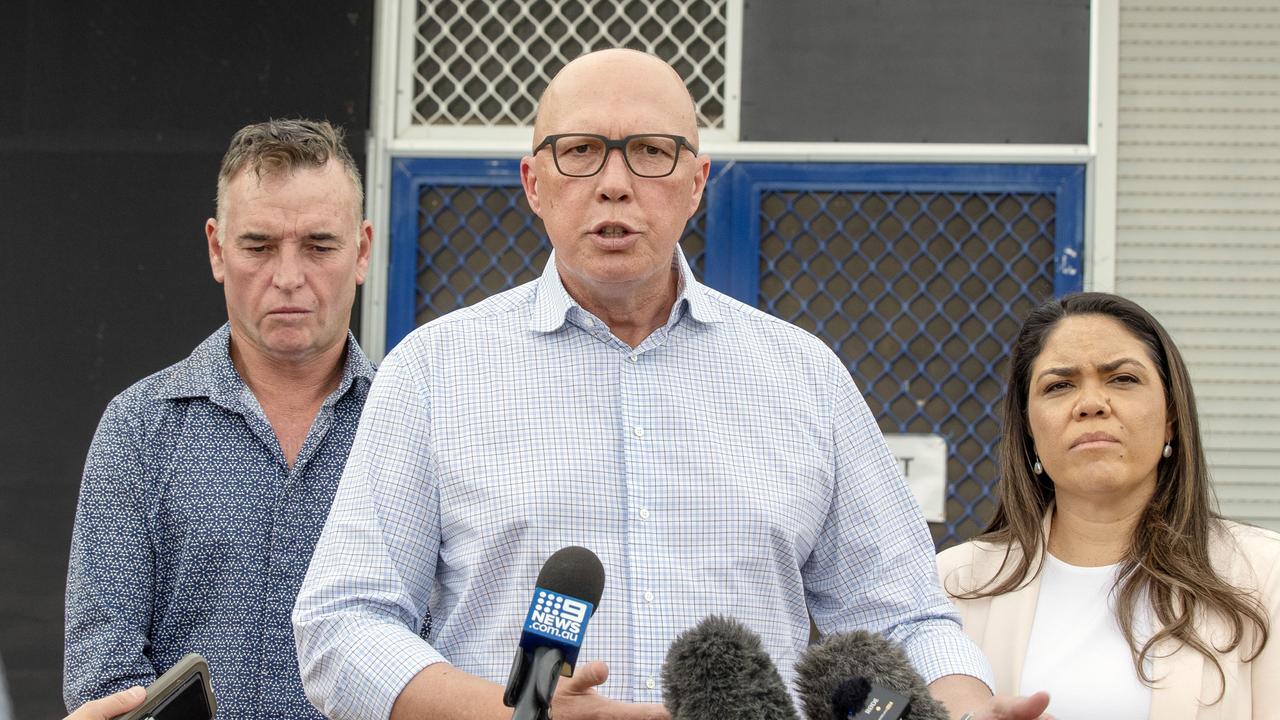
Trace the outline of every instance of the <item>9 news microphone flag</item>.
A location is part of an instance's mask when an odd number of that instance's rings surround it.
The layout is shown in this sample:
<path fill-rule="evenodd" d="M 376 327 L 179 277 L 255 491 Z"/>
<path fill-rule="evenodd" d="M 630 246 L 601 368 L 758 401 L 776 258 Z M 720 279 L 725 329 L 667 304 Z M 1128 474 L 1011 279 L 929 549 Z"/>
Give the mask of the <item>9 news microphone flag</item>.
<path fill-rule="evenodd" d="M 597 556 L 589 549 L 570 545 L 554 553 L 544 564 L 539 574 L 503 698 L 504 705 L 514 708 L 512 720 L 548 720 L 550 703 L 559 677 L 572 675 L 588 622 L 600 602 L 604 586 L 604 570 Z"/>

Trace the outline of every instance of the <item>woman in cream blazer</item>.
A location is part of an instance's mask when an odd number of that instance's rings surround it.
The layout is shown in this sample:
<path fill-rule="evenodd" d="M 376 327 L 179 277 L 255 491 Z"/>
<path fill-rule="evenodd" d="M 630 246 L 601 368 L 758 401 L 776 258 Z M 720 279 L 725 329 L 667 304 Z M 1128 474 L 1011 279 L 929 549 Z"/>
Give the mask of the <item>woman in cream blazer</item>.
<path fill-rule="evenodd" d="M 998 695 L 1050 690 L 1049 713 L 1063 719 L 1053 700 L 1057 682 L 1060 703 L 1083 718 L 1131 718 L 1145 709 L 1152 720 L 1280 719 L 1280 641 L 1270 634 L 1280 630 L 1280 534 L 1228 521 L 1212 512 L 1212 496 L 1190 382 L 1180 354 L 1160 324 L 1138 305 L 1114 295 L 1085 293 L 1046 303 L 1030 313 L 1013 347 L 1004 407 L 996 513 L 986 531 L 973 541 L 940 553 L 938 561 L 942 585 L 957 605 L 967 634 L 985 651 L 993 666 Z M 1059 590 L 1040 597 L 1047 566 Z M 1037 667 L 1027 681 L 1050 687 L 1023 688 L 1024 668 Z M 1112 691 L 1126 711 L 1108 705 Z"/>
<path fill-rule="evenodd" d="M 1256 659 L 1246 663 L 1241 648 L 1216 655 L 1227 681 L 1220 703 L 1201 706 L 1217 697 L 1221 687 L 1217 671 L 1201 654 L 1172 640 L 1157 646 L 1153 657 L 1151 720 L 1216 720 L 1264 718 L 1280 718 L 1280 646 L 1273 639 Z M 955 596 L 971 593 L 996 578 L 1005 559 L 1004 546 L 976 540 L 939 553 L 938 564 L 943 586 L 958 608 L 967 635 L 984 651 L 994 669 L 997 694 L 1019 695 L 1022 669 L 1040 590 L 1039 574 L 1019 589 L 999 595 L 965 600 Z M 1234 586 L 1258 588 L 1274 622 L 1280 615 L 1280 534 L 1224 520 L 1210 543 L 1210 554 L 1223 577 Z M 1212 638 L 1231 633 L 1219 618 L 1200 626 L 1199 631 Z M 1250 627 L 1242 645 L 1252 648 L 1257 641 L 1256 629 Z M 1016 548 L 1003 576 L 1007 577 L 1020 552 Z M 1032 567 L 1038 567 L 1042 556 L 1037 556 Z M 1044 526 L 1047 535 L 1049 523 L 1046 515 Z M 1051 698 L 1049 712 L 1054 712 Z"/>

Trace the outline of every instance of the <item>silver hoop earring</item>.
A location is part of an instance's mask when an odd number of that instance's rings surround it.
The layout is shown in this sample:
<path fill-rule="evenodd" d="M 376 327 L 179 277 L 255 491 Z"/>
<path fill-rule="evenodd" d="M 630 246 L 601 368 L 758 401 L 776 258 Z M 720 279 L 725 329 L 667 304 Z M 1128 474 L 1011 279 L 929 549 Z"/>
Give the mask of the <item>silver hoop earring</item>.
<path fill-rule="evenodd" d="M 1043 473 L 1043 467 L 1041 461 L 1037 458 L 1032 467 L 1034 474 L 1038 476 Z"/>
<path fill-rule="evenodd" d="M 1169 458 L 1173 455 L 1173 451 L 1170 443 L 1166 443 L 1163 448 L 1162 455 L 1165 458 Z"/>

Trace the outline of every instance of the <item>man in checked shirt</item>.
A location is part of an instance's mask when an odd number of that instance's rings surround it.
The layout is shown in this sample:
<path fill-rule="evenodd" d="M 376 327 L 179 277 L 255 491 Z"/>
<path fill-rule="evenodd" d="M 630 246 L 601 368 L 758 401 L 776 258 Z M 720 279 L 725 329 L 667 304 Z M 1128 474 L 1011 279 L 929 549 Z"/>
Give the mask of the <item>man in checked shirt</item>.
<path fill-rule="evenodd" d="M 1036 718 L 1044 710 L 1045 698 L 991 700 L 989 668 L 937 586 L 933 542 L 872 417 L 841 361 L 814 336 L 699 284 L 676 243 L 699 204 L 711 163 L 699 150 L 693 102 L 675 70 L 655 57 L 624 49 L 581 56 L 556 75 L 541 100 L 530 153 L 520 164 L 529 206 L 541 217 L 554 250 L 541 278 L 418 328 L 388 356 L 372 389 L 335 502 L 295 608 L 294 623 L 307 696 L 331 718 L 510 718 L 501 690 L 541 562 L 563 545 L 584 545 L 600 556 L 608 581 L 585 640 L 577 672 L 560 683 L 552 707 L 555 718 L 665 718 L 659 669 L 673 637 L 710 613 L 734 616 L 758 633 L 788 684 L 808 639 L 810 612 L 822 633 L 875 628 L 897 641 L 956 717 L 969 709 L 986 718 Z M 434 625 L 427 641 L 414 632 L 429 611 Z"/>

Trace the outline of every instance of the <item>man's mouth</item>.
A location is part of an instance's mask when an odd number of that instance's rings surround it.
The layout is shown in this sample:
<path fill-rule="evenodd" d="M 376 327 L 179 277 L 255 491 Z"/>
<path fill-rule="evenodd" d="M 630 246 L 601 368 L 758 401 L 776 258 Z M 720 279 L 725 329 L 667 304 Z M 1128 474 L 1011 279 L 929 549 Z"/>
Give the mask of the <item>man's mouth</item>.
<path fill-rule="evenodd" d="M 592 233 L 607 239 L 618 239 L 636 233 L 634 229 L 624 223 L 616 222 L 602 222 L 592 228 Z"/>

